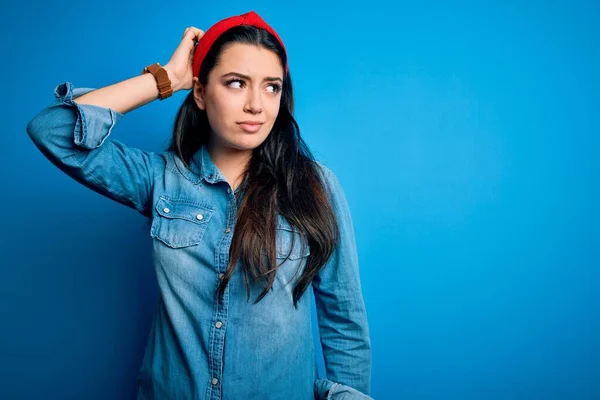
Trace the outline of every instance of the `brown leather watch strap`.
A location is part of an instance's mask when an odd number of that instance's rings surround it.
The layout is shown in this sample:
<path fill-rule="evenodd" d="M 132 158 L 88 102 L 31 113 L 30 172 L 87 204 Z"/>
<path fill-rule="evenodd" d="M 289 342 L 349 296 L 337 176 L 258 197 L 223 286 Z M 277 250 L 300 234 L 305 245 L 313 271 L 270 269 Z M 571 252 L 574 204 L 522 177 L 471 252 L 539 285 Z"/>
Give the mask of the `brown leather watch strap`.
<path fill-rule="evenodd" d="M 154 63 L 144 68 L 142 74 L 151 73 L 155 78 L 157 83 L 157 87 L 159 91 L 159 99 L 163 100 L 171 96 L 173 93 L 171 85 L 171 82 L 165 69 L 161 67 L 159 63 Z"/>

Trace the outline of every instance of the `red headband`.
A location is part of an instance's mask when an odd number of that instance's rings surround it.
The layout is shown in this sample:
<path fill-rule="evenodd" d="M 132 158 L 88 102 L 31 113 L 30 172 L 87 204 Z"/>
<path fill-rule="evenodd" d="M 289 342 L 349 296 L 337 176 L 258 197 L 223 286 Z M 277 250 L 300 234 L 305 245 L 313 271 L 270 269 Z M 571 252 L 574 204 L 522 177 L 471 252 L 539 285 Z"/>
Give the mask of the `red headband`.
<path fill-rule="evenodd" d="M 236 26 L 244 25 L 248 25 L 264 29 L 271 33 L 278 41 L 285 51 L 285 47 L 279 36 L 254 10 L 244 14 L 227 18 L 220 21 L 210 27 L 200 39 L 195 50 L 193 62 L 193 76 L 197 77 L 199 73 L 200 67 L 209 50 L 214 43 L 216 39 L 226 31 Z M 286 60 L 285 73 L 288 74 L 288 66 Z"/>

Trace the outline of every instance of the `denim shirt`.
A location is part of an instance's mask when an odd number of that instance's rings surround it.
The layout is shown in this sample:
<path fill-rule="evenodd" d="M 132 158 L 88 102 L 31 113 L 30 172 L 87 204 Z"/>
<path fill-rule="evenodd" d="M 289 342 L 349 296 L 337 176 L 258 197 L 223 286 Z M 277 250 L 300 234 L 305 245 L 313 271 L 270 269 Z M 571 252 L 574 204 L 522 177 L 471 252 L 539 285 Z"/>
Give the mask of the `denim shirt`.
<path fill-rule="evenodd" d="M 63 82 L 54 89 L 55 101 L 45 108 L 27 124 L 27 132 L 37 147 L 52 163 L 81 184 L 150 218 L 153 260 L 159 290 L 158 303 L 138 377 L 138 399 L 370 399 L 371 349 L 365 306 L 361 290 L 354 233 L 348 205 L 339 182 L 330 169 L 318 162 L 340 229 L 340 241 L 333 254 L 299 301 L 297 310 L 292 304 L 292 291 L 310 252 L 308 245 L 303 251 L 299 238 L 300 233 L 281 216 L 277 214 L 276 233 L 277 262 L 282 264 L 277 271 L 273 289 L 259 303 L 253 304 L 261 288 L 253 288 L 248 302 L 245 282 L 239 262 L 221 300 L 214 293 L 228 265 L 229 252 L 236 221 L 238 202 L 228 183 L 204 146 L 197 151 L 188 169 L 173 152 L 155 153 L 129 147 L 109 137 L 114 127 L 124 115 L 109 108 L 74 103 L 73 99 L 94 89 L 76 88 L 69 82 Z M 318 376 L 309 296 L 314 296 L 319 331 L 326 369 L 326 378 Z"/>

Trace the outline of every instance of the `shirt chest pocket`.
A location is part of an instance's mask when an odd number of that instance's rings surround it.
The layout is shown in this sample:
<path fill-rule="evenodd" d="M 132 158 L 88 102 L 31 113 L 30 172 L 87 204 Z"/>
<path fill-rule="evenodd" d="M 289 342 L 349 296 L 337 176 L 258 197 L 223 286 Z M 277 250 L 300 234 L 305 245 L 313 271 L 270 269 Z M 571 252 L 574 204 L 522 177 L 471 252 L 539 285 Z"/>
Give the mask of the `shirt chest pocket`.
<path fill-rule="evenodd" d="M 151 226 L 151 236 L 159 240 L 171 248 L 179 248 L 196 245 L 200 243 L 206 231 L 209 222 L 214 211 L 211 207 L 183 199 L 174 199 L 163 196 L 161 196 L 155 208 L 156 214 Z"/>
<path fill-rule="evenodd" d="M 276 256 L 280 264 L 284 259 L 294 260 L 298 260 L 309 256 L 310 252 L 310 248 L 307 243 L 303 248 L 302 235 L 297 228 L 288 223 L 286 219 L 278 215 L 276 225 L 276 245 L 277 249 Z"/>

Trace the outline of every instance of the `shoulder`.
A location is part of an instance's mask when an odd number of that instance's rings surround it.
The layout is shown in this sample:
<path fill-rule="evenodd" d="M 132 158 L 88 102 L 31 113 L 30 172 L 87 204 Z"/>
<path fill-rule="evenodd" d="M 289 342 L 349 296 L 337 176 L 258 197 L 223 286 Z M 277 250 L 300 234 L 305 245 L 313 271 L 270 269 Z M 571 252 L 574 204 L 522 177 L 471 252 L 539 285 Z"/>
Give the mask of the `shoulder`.
<path fill-rule="evenodd" d="M 336 175 L 331 168 L 323 163 L 323 162 L 315 160 L 314 162 L 322 178 L 326 184 L 339 183 L 338 179 Z"/>
<path fill-rule="evenodd" d="M 328 166 L 319 161 L 315 161 L 322 177 L 322 181 L 330 201 L 333 211 L 337 218 L 339 228 L 345 230 L 352 226 L 350 207 L 344 190 L 335 172 Z"/>
<path fill-rule="evenodd" d="M 344 191 L 336 173 L 328 166 L 323 163 L 324 162 L 314 160 L 315 164 L 321 176 L 322 181 L 326 188 L 330 196 L 335 198 L 338 197 L 344 197 Z"/>

